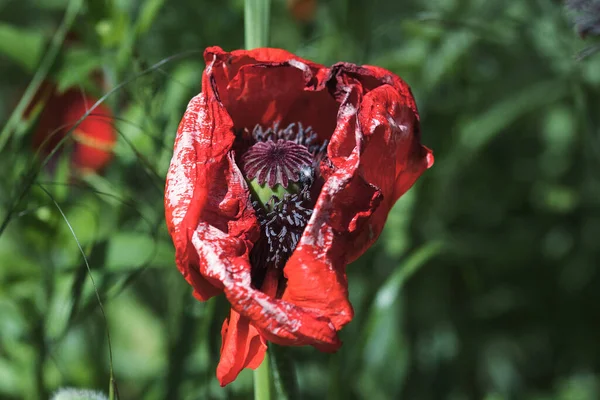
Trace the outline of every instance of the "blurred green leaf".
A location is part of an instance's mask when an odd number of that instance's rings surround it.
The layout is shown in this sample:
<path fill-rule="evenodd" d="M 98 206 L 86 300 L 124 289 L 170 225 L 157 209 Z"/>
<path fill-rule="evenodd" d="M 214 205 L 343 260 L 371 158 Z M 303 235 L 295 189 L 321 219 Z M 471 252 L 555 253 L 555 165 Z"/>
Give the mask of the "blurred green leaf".
<path fill-rule="evenodd" d="M 66 218 L 59 221 L 55 240 L 62 245 L 54 249 L 51 260 L 63 269 L 67 269 L 80 264 L 82 256 L 79 249 L 79 244 L 84 248 L 98 239 L 98 233 L 101 217 L 100 208 L 97 202 L 89 198 L 88 201 L 77 206 L 71 207 L 67 207 L 61 206 Z"/>
<path fill-rule="evenodd" d="M 414 208 L 418 192 L 415 190 L 410 190 L 401 197 L 391 209 L 383 231 L 380 240 L 383 244 L 385 248 L 386 254 L 392 257 L 401 257 L 411 244 L 411 233 L 409 229 L 411 221 L 407 216 L 411 215 Z"/>
<path fill-rule="evenodd" d="M 62 62 L 62 67 L 56 76 L 58 92 L 62 92 L 76 85 L 80 85 L 83 87 L 88 86 L 92 78 L 91 73 L 102 68 L 102 58 L 86 48 L 73 48 L 66 52 Z"/>
<path fill-rule="evenodd" d="M 379 374 L 384 372 L 386 368 L 390 368 L 390 362 L 393 362 L 395 387 L 385 386 L 393 393 L 398 390 L 402 382 L 401 376 L 405 370 L 408 357 L 407 350 L 402 344 L 404 341 L 399 330 L 398 317 L 395 306 L 404 284 L 418 269 L 442 251 L 443 245 L 439 242 L 432 242 L 417 249 L 407 256 L 401 267 L 397 268 L 394 272 L 380 287 L 375 296 L 367 317 L 367 321 L 361 332 L 362 354 L 365 364 L 362 368 L 360 387 L 365 390 L 362 395 L 368 395 L 375 399 L 384 399 L 391 394 L 388 390 L 379 387 L 377 379 L 373 380 Z"/>
<path fill-rule="evenodd" d="M 42 34 L 31 29 L 26 29 L 18 28 L 4 22 L 0 22 L 0 53 L 18 64 L 29 72 L 33 71 L 39 62 L 44 46 L 45 40 Z"/>
<path fill-rule="evenodd" d="M 475 34 L 467 30 L 457 31 L 442 36 L 442 41 L 438 49 L 431 52 L 426 59 L 422 69 L 423 79 L 429 88 L 437 86 L 445 76 L 452 73 L 454 68 L 459 68 L 460 64 L 460 59 L 468 54 L 470 49 L 474 44 L 476 40 Z"/>
<path fill-rule="evenodd" d="M 115 154 L 126 164 L 139 163 L 139 156 L 151 157 L 154 153 L 154 143 L 151 132 L 148 131 L 149 123 L 146 110 L 140 106 L 135 104 L 122 111 L 122 118 L 115 124 L 117 130 L 124 140 L 118 140 L 114 148 Z"/>
<path fill-rule="evenodd" d="M 136 24 L 135 30 L 137 35 L 143 34 L 150 29 L 158 14 L 165 2 L 165 0 L 145 0 L 142 5 Z"/>
<path fill-rule="evenodd" d="M 431 242 L 417 249 L 406 258 L 401 267 L 396 269 L 395 271 L 379 289 L 375 297 L 372 313 L 386 313 L 396 300 L 405 282 L 428 261 L 440 253 L 443 248 L 443 244 L 439 242 Z"/>
<path fill-rule="evenodd" d="M 567 88 L 562 82 L 550 81 L 544 82 L 536 82 L 517 92 L 511 94 L 507 97 L 494 103 L 489 109 L 478 116 L 471 118 L 461 126 L 459 139 L 461 144 L 466 148 L 472 151 L 478 151 L 495 137 L 519 118 L 528 113 L 537 110 L 545 105 L 553 103 L 562 98 L 567 94 Z"/>
<path fill-rule="evenodd" d="M 162 267 L 172 265 L 174 258 L 174 252 L 171 246 L 163 241 L 159 241 L 146 233 L 128 232 L 120 232 L 109 239 L 106 257 L 106 268 L 113 271 L 134 270 L 140 267 L 149 265 Z"/>
<path fill-rule="evenodd" d="M 107 306 L 107 315 L 111 326 L 119 326 L 123 328 L 113 330 L 113 338 L 115 358 L 115 376 L 139 379 L 156 379 L 157 374 L 163 369 L 166 363 L 164 347 L 166 345 L 164 328 L 148 309 L 138 303 L 130 293 L 124 293 Z M 104 360 L 95 360 L 99 363 Z"/>
<path fill-rule="evenodd" d="M 21 374 L 19 370 L 19 365 L 11 359 L 0 357 L 0 376 L 4 377 L 0 381 L 0 394 L 9 395 L 15 398 L 21 393 L 21 386 L 22 378 Z"/>

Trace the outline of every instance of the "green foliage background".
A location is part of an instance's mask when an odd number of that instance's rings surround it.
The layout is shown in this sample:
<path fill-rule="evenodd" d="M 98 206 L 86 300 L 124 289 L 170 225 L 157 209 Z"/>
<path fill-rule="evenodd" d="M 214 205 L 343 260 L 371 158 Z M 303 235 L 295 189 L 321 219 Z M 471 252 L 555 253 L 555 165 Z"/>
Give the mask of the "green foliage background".
<path fill-rule="evenodd" d="M 271 44 L 325 64 L 346 61 L 384 66 L 401 76 L 412 86 L 421 112 L 423 143 L 434 150 L 437 162 L 397 204 L 378 243 L 348 269 L 350 293 L 357 317 L 340 333 L 345 346 L 335 355 L 322 354 L 311 348 L 280 348 L 296 367 L 299 396 L 305 399 L 600 399 L 600 113 L 600 56 L 577 61 L 575 55 L 587 45 L 575 33 L 560 1 L 414 0 L 319 0 L 315 21 L 306 25 L 293 20 L 283 0 L 273 0 Z M 78 7 L 78 0 L 0 0 L 0 121 L 7 121 L 28 83 L 41 68 L 68 5 L 78 12 L 71 26 L 62 26 L 79 34 L 82 43 L 61 49 L 47 65 L 61 88 L 77 86 L 101 96 L 88 75 L 100 67 L 110 88 L 128 82 L 105 99 L 117 116 L 119 136 L 115 159 L 105 173 L 75 183 L 62 168 L 52 175 L 39 168 L 30 144 L 33 125 L 21 121 L 7 136 L 0 135 L 0 218 L 7 218 L 0 236 L 0 399 L 46 398 L 59 387 L 71 386 L 109 391 L 109 361 L 106 330 L 110 332 L 115 379 L 121 399 L 244 399 L 252 397 L 252 373 L 246 370 L 231 386 L 221 390 L 214 376 L 220 345 L 219 331 L 229 305 L 221 298 L 202 304 L 196 301 L 174 265 L 172 246 L 164 225 L 162 190 L 177 125 L 188 100 L 200 90 L 203 48 L 214 44 L 230 50 L 243 47 L 243 0 L 89 0 Z M 104 319 L 78 243 L 87 257 L 109 324 Z"/>

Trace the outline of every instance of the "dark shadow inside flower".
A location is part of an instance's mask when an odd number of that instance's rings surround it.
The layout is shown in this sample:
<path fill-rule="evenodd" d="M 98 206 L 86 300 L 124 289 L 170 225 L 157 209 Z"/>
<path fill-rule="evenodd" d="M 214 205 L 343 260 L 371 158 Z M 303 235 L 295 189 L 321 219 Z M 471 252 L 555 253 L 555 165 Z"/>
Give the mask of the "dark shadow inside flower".
<path fill-rule="evenodd" d="M 245 65 L 237 69 L 237 73 L 229 80 L 225 78 L 227 74 L 225 67 L 215 68 L 213 84 L 215 90 L 231 118 L 237 131 L 247 129 L 251 130 L 257 125 L 268 127 L 279 121 L 281 127 L 294 123 L 300 123 L 306 127 L 312 127 L 319 137 L 320 141 L 329 140 L 336 126 L 336 116 L 339 105 L 326 88 L 315 88 L 310 86 L 313 80 L 313 72 L 309 66 L 296 62 L 293 66 L 288 63 L 265 63 Z"/>
<path fill-rule="evenodd" d="M 322 141 L 310 127 L 306 128 L 299 123 L 280 128 L 277 122 L 272 127 L 265 129 L 258 124 L 250 133 L 247 129 L 238 134 L 236 142 L 239 155 L 236 162 L 249 186 L 250 201 L 261 228 L 261 234 L 251 250 L 250 257 L 252 268 L 252 286 L 267 293 L 265 280 L 268 275 L 277 282 L 270 295 L 280 298 L 285 290 L 286 282 L 284 275 L 284 268 L 289 258 L 297 246 L 309 219 L 324 182 L 319 167 L 326 155 L 328 141 Z"/>

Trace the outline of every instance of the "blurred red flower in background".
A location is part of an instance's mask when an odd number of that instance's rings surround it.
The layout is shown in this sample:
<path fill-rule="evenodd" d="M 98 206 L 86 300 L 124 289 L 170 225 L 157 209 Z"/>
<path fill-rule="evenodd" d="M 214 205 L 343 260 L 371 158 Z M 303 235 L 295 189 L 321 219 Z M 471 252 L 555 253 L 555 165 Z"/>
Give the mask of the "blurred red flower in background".
<path fill-rule="evenodd" d="M 63 93 L 58 93 L 54 85 L 49 83 L 44 83 L 25 114 L 27 116 L 38 104 L 44 104 L 32 141 L 34 149 L 38 149 L 45 155 L 50 153 L 72 129 L 71 138 L 73 142 L 71 156 L 72 165 L 81 172 L 99 172 L 109 163 L 113 156 L 113 148 L 116 141 L 116 136 L 113 126 L 113 115 L 109 108 L 101 104 L 94 109 L 79 125 L 75 126 L 81 117 L 96 103 L 97 99 L 77 89 L 69 89 Z"/>
<path fill-rule="evenodd" d="M 288 10 L 294 19 L 298 20 L 297 21 L 305 23 L 313 21 L 316 13 L 317 5 L 317 0 L 287 0 L 287 4 Z"/>
<path fill-rule="evenodd" d="M 433 163 L 432 152 L 420 144 L 419 118 L 414 99 L 407 84 L 392 73 L 379 67 L 339 63 L 328 68 L 277 49 L 225 52 L 216 46 L 205 50 L 206 68 L 203 75 L 202 92 L 191 100 L 178 129 L 172 162 L 167 177 L 165 197 L 166 221 L 175 246 L 177 266 L 192 287 L 197 298 L 203 301 L 223 291 L 232 306 L 230 316 L 223 325 L 221 355 L 216 374 L 222 386 L 231 383 L 244 367 L 256 368 L 264 357 L 267 340 L 282 345 L 311 345 L 323 351 L 333 352 L 341 345 L 337 332 L 353 318 L 353 311 L 348 299 L 346 265 L 360 256 L 379 236 L 391 207 Z"/>

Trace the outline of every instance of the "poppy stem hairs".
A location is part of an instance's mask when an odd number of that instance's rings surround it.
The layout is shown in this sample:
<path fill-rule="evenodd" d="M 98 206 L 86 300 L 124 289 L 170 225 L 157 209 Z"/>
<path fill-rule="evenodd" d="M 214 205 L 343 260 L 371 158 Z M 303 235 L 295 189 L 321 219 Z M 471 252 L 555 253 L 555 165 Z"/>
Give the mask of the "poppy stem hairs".
<path fill-rule="evenodd" d="M 193 288 L 195 297 L 202 301 L 223 292 L 232 306 L 222 329 L 221 358 L 216 370 L 221 386 L 232 382 L 243 368 L 257 369 L 265 357 L 268 341 L 281 345 L 310 345 L 324 352 L 334 352 L 342 345 L 337 333 L 354 317 L 348 297 L 346 266 L 365 252 L 378 238 L 392 206 L 434 162 L 432 152 L 422 145 L 417 107 L 408 85 L 396 75 L 380 67 L 354 65 L 343 61 L 328 68 L 280 49 L 264 48 L 227 52 L 218 47 L 209 47 L 204 54 L 206 65 L 202 80 L 202 91 L 190 101 L 177 132 L 173 156 L 166 180 L 165 205 L 167 225 L 175 246 L 177 267 Z"/>

